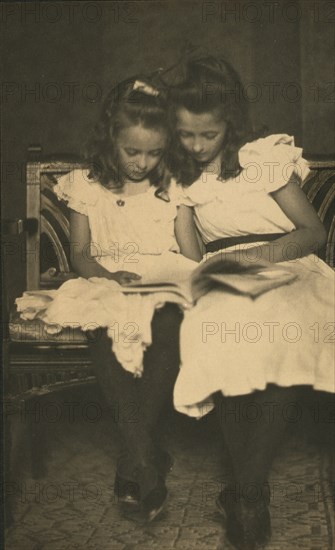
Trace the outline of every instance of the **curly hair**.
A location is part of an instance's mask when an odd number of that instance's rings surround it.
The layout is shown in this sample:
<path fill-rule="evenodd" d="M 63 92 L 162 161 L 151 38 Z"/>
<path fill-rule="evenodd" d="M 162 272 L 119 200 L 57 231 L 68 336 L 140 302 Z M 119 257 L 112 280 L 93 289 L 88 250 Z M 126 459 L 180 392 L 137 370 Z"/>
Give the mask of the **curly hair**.
<path fill-rule="evenodd" d="M 102 185 L 108 188 L 123 188 L 122 174 L 119 166 L 116 142 L 119 133 L 122 128 L 134 125 L 141 125 L 145 128 L 157 130 L 163 128 L 169 134 L 168 111 L 165 91 L 160 89 L 147 77 L 139 76 L 130 78 L 120 83 L 110 91 L 104 102 L 99 121 L 94 130 L 93 136 L 87 144 L 85 154 L 88 167 L 90 171 L 90 178 L 98 180 Z M 170 179 L 163 156 L 159 164 L 148 176 L 151 184 L 162 189 L 166 188 Z"/>
<path fill-rule="evenodd" d="M 241 170 L 238 159 L 238 152 L 241 146 L 264 132 L 254 133 L 252 129 L 249 117 L 247 102 L 242 92 L 242 86 L 239 76 L 230 64 L 222 59 L 209 56 L 187 62 L 184 80 L 176 86 L 170 86 L 170 121 L 174 134 L 168 156 L 168 166 L 177 180 L 186 186 L 192 184 L 201 174 L 201 167 L 183 148 L 175 131 L 177 110 L 182 107 L 193 113 L 200 114 L 213 111 L 223 121 L 228 125 L 222 149 L 221 178 L 226 179 L 237 176 Z"/>

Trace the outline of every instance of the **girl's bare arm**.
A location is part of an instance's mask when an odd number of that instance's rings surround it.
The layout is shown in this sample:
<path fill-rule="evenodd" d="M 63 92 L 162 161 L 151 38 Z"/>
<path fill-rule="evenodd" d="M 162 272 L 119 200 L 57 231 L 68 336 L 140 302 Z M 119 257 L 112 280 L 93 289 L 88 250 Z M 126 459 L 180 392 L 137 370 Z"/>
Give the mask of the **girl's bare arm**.
<path fill-rule="evenodd" d="M 271 194 L 282 210 L 292 222 L 296 229 L 288 234 L 264 245 L 249 248 L 240 252 L 237 259 L 240 261 L 252 262 L 256 260 L 264 260 L 277 263 L 278 262 L 293 260 L 315 252 L 325 244 L 327 237 L 326 231 L 316 212 L 303 191 L 296 182 L 290 181 L 287 185 Z"/>
<path fill-rule="evenodd" d="M 177 216 L 175 222 L 175 235 L 182 254 L 186 257 L 195 261 L 199 261 L 202 259 L 202 255 L 196 232 L 192 208 L 182 205 L 178 209 Z"/>
<path fill-rule="evenodd" d="M 274 198 L 282 210 L 292 222 L 296 229 L 289 234 L 278 239 L 277 240 L 259 247 L 261 251 L 261 259 L 265 259 L 273 262 L 278 262 L 297 259 L 317 251 L 325 244 L 327 237 L 326 231 L 315 210 L 308 200 L 304 192 L 295 181 L 290 181 L 287 185 L 281 188 L 272 194 Z"/>

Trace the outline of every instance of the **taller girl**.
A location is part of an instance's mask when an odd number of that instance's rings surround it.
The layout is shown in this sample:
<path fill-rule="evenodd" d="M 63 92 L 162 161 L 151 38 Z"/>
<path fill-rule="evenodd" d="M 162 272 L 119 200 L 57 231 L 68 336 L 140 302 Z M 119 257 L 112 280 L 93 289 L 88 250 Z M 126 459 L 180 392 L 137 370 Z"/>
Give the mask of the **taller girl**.
<path fill-rule="evenodd" d="M 298 274 L 295 282 L 264 294 L 257 299 L 220 292 L 213 292 L 201 298 L 195 308 L 185 314 L 181 335 L 181 369 L 175 388 L 175 407 L 190 416 L 202 416 L 217 402 L 226 445 L 231 459 L 232 477 L 228 487 L 220 493 L 217 503 L 220 510 L 227 515 L 227 536 L 237 548 L 249 550 L 267 542 L 271 533 L 268 497 L 265 493 L 271 464 L 287 424 L 287 407 L 295 398 L 295 386 L 307 384 L 319 390 L 334 392 L 334 367 L 331 346 L 322 338 L 316 339 L 311 328 L 316 323 L 321 327 L 333 318 L 334 283 L 332 270 L 313 254 L 325 243 L 326 232 L 297 182 L 308 174 L 308 164 L 302 158 L 302 150 L 294 146 L 293 138 L 287 135 L 274 135 L 255 140 L 250 129 L 247 106 L 243 98 L 230 92 L 242 90 L 238 76 L 231 66 L 221 59 L 206 58 L 188 63 L 185 82 L 172 90 L 173 118 L 176 136 L 171 158 L 173 172 L 184 186 L 184 203 L 193 208 L 196 228 L 200 235 L 208 256 L 218 253 L 246 261 L 265 260 L 285 263 Z"/>

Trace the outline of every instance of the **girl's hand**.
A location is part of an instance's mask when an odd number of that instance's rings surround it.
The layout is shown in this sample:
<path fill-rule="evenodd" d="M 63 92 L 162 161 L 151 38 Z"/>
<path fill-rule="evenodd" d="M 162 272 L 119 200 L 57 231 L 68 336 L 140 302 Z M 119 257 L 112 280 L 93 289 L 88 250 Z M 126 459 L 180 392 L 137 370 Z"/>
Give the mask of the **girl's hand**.
<path fill-rule="evenodd" d="M 137 274 L 131 272 L 125 271 L 120 271 L 113 273 L 111 276 L 111 278 L 123 286 L 126 286 L 134 282 L 139 282 L 141 278 L 141 276 Z"/>

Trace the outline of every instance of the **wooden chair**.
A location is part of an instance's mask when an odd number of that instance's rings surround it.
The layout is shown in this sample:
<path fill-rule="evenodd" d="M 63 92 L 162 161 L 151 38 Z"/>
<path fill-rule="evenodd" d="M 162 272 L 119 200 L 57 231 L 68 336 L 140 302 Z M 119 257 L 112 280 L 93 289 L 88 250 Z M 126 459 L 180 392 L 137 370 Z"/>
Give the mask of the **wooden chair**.
<path fill-rule="evenodd" d="M 27 203 L 27 220 L 17 220 L 13 225 L 18 233 L 26 230 L 26 290 L 57 288 L 63 281 L 76 276 L 71 267 L 71 248 L 69 236 L 69 223 L 68 210 L 65 204 L 59 202 L 52 189 L 60 175 L 82 167 L 79 159 L 61 158 L 28 161 L 26 175 Z M 10 359 L 8 395 L 26 397 L 44 394 L 64 388 L 95 382 L 88 350 L 87 336 L 79 329 L 67 328 L 57 335 L 51 335 L 46 332 L 44 323 L 40 320 L 22 321 L 14 308 L 10 311 L 9 328 L 9 355 Z M 32 151 L 36 156 L 36 148 Z"/>
<path fill-rule="evenodd" d="M 63 330 L 60 334 L 51 336 L 46 331 L 42 321 L 23 321 L 13 307 L 10 313 L 7 332 L 5 336 L 6 359 L 5 372 L 5 396 L 6 402 L 19 409 L 26 403 L 34 404 L 36 400 L 45 398 L 52 393 L 79 386 L 96 384 L 96 382 L 90 357 L 87 337 L 81 330 L 68 328 Z M 71 249 L 69 237 L 69 220 L 67 206 L 58 201 L 53 191 L 57 177 L 74 169 L 83 167 L 80 159 L 68 157 L 41 158 L 41 148 L 30 148 L 30 154 L 34 157 L 27 163 L 26 174 L 27 206 L 27 220 L 5 220 L 4 230 L 10 233 L 19 233 L 26 232 L 26 290 L 57 288 L 63 281 L 75 276 L 71 267 Z M 335 239 L 334 201 L 335 189 L 335 161 L 326 161 L 318 162 L 310 160 L 311 173 L 303 184 L 303 188 L 309 199 L 315 207 L 328 232 L 327 246 L 321 251 L 322 257 L 330 266 L 335 267 L 334 243 Z M 45 472 L 44 450 L 47 433 L 44 424 L 31 422 L 30 426 L 32 475 L 36 478 L 43 476 Z M 7 445 L 8 453 L 12 447 L 9 440 Z M 7 432 L 10 439 L 11 430 L 9 426 Z"/>
<path fill-rule="evenodd" d="M 327 231 L 327 242 L 324 248 L 320 251 L 319 255 L 330 267 L 335 268 L 335 177 L 335 160 L 311 160 L 309 162 L 311 172 L 302 184 L 302 187 L 308 199 L 312 203 Z"/>

